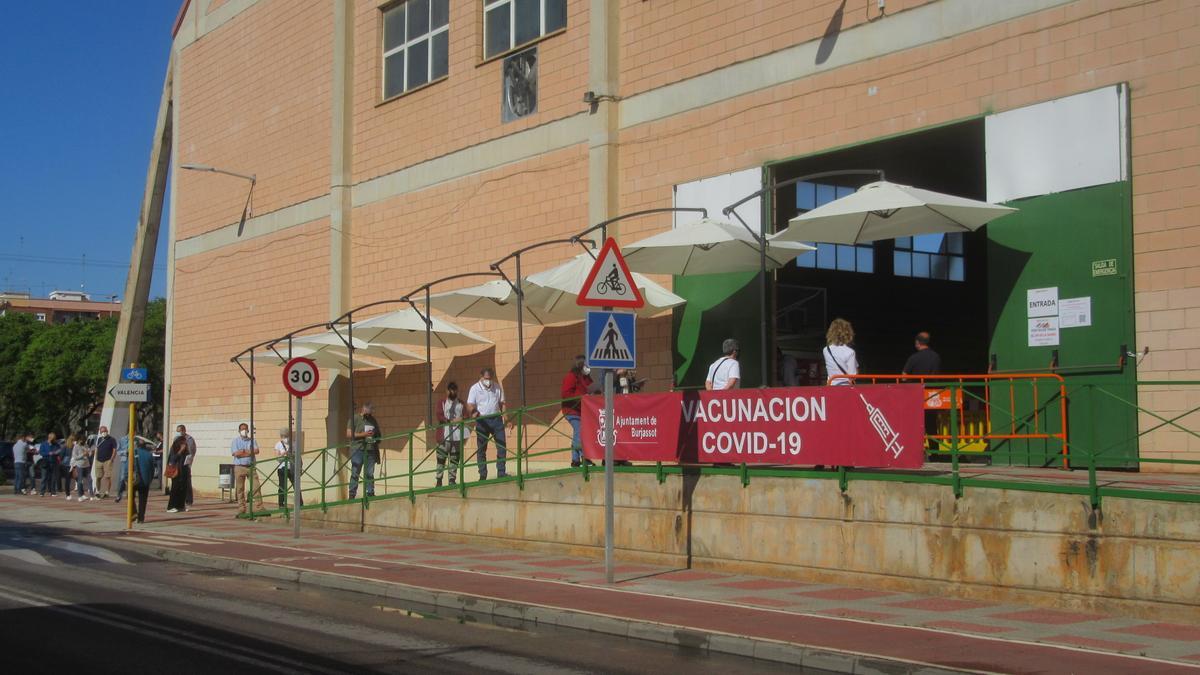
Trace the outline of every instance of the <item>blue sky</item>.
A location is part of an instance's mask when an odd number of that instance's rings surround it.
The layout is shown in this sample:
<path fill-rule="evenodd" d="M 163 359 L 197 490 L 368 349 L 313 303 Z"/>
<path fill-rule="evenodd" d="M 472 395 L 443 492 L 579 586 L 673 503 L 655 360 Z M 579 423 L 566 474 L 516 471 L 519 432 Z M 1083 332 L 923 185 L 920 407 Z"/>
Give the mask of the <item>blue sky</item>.
<path fill-rule="evenodd" d="M 30 290 L 39 297 L 55 289 L 84 289 L 96 295 L 123 295 L 125 281 L 171 40 L 170 32 L 181 0 L 121 0 L 117 2 L 66 0 L 59 2 L 6 2 L 0 27 L 0 73 L 5 93 L 0 109 L 0 241 L 0 289 Z M 151 297 L 165 296 L 165 214 Z"/>

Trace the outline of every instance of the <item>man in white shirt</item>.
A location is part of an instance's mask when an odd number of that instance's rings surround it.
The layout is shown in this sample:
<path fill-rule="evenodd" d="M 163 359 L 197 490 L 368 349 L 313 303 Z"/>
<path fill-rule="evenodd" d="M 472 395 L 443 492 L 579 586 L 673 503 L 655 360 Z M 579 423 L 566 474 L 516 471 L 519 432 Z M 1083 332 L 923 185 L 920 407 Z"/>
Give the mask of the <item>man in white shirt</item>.
<path fill-rule="evenodd" d="M 723 356 L 712 363 L 709 368 L 706 379 L 705 386 L 706 390 L 728 390 L 737 388 L 740 381 L 740 366 L 738 360 L 740 345 L 736 339 L 730 338 L 723 341 L 722 349 Z"/>
<path fill-rule="evenodd" d="M 495 373 L 491 367 L 486 367 L 481 370 L 481 379 L 470 388 L 467 401 L 468 417 L 476 417 L 477 449 L 476 461 L 481 481 L 487 479 L 487 463 L 486 453 L 489 437 L 495 441 L 497 452 L 497 476 L 501 478 L 506 477 L 506 448 L 504 412 L 505 401 L 503 389 L 496 380 Z"/>

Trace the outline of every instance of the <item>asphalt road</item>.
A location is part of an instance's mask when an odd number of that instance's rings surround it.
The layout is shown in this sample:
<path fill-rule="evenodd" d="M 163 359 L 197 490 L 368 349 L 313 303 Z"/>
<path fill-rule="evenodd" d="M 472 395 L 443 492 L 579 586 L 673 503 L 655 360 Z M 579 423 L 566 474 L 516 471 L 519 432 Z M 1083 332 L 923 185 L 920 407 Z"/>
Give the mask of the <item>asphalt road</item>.
<path fill-rule="evenodd" d="M 554 627 L 504 626 L 463 615 L 444 616 L 362 594 L 314 588 L 176 564 L 105 548 L 82 537 L 0 521 L 0 661 L 6 673 L 77 672 L 264 673 L 268 672 L 357 673 L 615 673 L 679 672 L 695 673 L 800 672 L 798 668 Z"/>

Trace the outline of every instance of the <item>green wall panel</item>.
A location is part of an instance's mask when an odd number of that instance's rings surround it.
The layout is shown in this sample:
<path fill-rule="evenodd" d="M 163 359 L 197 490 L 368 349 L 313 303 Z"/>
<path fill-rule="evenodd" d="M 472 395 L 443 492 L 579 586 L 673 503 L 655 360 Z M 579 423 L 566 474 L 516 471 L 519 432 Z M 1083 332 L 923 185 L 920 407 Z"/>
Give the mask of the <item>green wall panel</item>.
<path fill-rule="evenodd" d="M 758 273 L 732 273 L 675 277 L 673 291 L 689 301 L 674 313 L 673 327 L 676 349 L 674 356 L 675 377 L 678 385 L 686 387 L 703 387 L 709 364 L 721 355 L 722 340 L 731 337 L 738 339 L 742 350 L 739 359 L 744 387 L 758 386 L 762 380 L 760 370 L 760 308 Z"/>

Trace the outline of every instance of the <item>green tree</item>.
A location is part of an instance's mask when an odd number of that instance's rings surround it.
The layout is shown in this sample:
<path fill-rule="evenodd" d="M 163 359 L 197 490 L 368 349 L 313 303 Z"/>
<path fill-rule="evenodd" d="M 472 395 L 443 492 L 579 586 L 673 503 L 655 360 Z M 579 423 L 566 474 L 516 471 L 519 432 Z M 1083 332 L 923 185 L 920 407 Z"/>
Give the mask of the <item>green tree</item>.
<path fill-rule="evenodd" d="M 0 438 L 7 439 L 29 430 L 21 427 L 27 423 L 29 387 L 18 376 L 16 367 L 23 353 L 38 332 L 45 328 L 45 324 L 36 320 L 31 314 L 9 313 L 0 317 Z"/>

